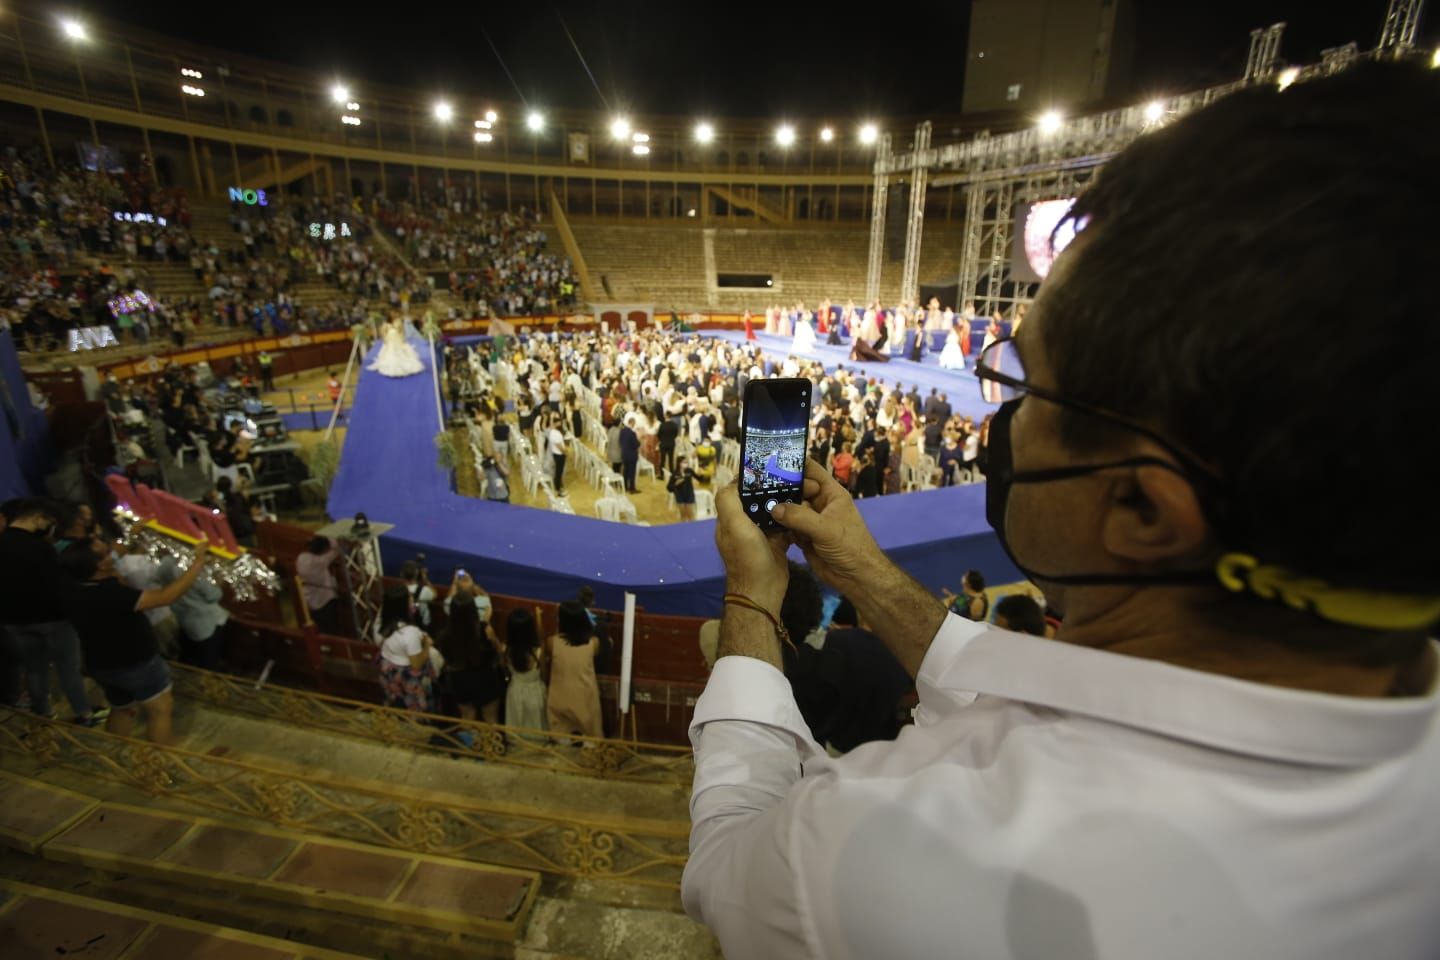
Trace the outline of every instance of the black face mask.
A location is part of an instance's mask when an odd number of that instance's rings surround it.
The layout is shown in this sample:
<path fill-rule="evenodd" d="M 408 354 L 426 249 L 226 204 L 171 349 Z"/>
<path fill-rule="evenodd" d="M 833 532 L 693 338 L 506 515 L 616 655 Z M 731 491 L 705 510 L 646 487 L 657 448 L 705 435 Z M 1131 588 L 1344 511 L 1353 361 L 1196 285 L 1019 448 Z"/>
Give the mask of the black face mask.
<path fill-rule="evenodd" d="M 1026 565 L 1016 556 L 1006 535 L 1006 519 L 1010 489 L 1014 484 L 1054 482 L 1082 476 L 1109 469 L 1144 465 L 1157 466 L 1179 473 L 1173 464 L 1156 457 L 1141 456 L 1103 463 L 1018 472 L 1014 470 L 1011 439 L 1011 422 L 1024 396 L 1003 403 L 991 419 L 985 455 L 986 497 L 986 516 L 1004 550 L 1016 567 L 1031 581 L 1048 581 L 1060 584 L 1081 585 L 1187 584 L 1214 582 L 1214 573 L 1208 570 L 1200 571 L 1145 574 L 1096 573 L 1088 574 L 1053 574 L 1036 571 Z"/>

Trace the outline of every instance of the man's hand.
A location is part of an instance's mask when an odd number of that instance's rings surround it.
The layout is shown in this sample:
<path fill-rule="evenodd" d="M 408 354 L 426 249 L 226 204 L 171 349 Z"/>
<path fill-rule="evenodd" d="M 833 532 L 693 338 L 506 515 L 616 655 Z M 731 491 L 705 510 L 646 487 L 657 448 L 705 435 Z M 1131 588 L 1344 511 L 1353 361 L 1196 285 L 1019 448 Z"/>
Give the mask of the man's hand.
<path fill-rule="evenodd" d="M 208 538 L 202 535 L 201 539 L 195 544 L 195 551 L 192 561 L 192 565 L 198 566 L 203 564 L 207 558 L 210 545 Z"/>
<path fill-rule="evenodd" d="M 717 514 L 716 543 L 727 572 L 727 591 L 743 594 L 777 616 L 788 585 L 789 570 L 786 554 L 791 539 L 782 532 L 766 534 L 746 515 L 740 501 L 736 484 L 731 483 L 716 495 Z"/>
<path fill-rule="evenodd" d="M 846 594 L 869 579 L 878 564 L 888 562 L 866 526 L 851 496 L 838 481 L 813 459 L 807 459 L 804 486 L 804 504 L 778 504 L 771 516 L 790 532 L 803 551 L 812 570 L 827 584 Z"/>

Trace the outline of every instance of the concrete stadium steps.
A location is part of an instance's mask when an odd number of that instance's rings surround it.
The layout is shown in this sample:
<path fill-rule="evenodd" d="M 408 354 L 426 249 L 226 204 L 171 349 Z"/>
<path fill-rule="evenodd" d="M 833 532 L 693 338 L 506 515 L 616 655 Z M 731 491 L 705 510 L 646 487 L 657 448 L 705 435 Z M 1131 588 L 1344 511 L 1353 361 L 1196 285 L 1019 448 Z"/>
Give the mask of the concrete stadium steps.
<path fill-rule="evenodd" d="M 126 904 L 0 878 L 0 943 L 8 960 L 51 960 L 55 957 L 75 955 L 122 960 L 172 960 L 176 958 L 210 958 L 222 960 L 358 960 L 359 956 L 134 907 Z"/>
<path fill-rule="evenodd" d="M 870 236 L 866 227 L 847 228 L 761 227 L 621 226 L 572 222 L 573 231 L 598 288 L 604 276 L 611 293 L 598 295 L 605 301 L 651 303 L 664 310 L 673 304 L 681 309 L 762 310 L 768 303 L 803 301 L 813 306 L 823 299 L 863 302 Z M 920 280 L 952 281 L 958 270 L 964 227 L 948 224 L 928 227 L 921 247 Z M 776 285 L 772 289 L 739 291 L 716 288 L 714 273 L 762 273 L 775 275 Z M 903 263 L 886 261 L 882 270 L 881 296 L 888 304 L 898 297 Z"/>

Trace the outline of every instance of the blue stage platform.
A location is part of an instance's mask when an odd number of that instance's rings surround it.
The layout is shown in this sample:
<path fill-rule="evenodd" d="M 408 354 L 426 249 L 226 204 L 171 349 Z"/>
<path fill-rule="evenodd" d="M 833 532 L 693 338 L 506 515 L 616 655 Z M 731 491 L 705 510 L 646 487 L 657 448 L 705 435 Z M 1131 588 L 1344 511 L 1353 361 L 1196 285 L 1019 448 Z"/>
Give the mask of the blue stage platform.
<path fill-rule="evenodd" d="M 594 586 L 600 607 L 620 609 L 625 591 L 634 591 L 645 610 L 663 614 L 715 615 L 723 592 L 723 570 L 713 544 L 714 521 L 696 521 L 653 527 L 639 527 L 462 497 L 451 490 L 449 475 L 438 466 L 432 437 L 438 432 L 428 346 L 415 340 L 427 369 L 420 375 L 395 380 L 364 369 L 359 382 L 339 470 L 331 487 L 328 511 L 337 520 L 363 511 L 371 520 L 396 524 L 380 541 L 388 570 L 420 551 L 426 553 L 432 580 L 447 580 L 458 566 L 470 571 L 489 591 L 548 600 L 569 599 L 584 582 Z M 958 587 L 961 572 L 974 566 L 996 582 L 1019 579 L 984 520 L 984 486 L 975 485 L 861 501 L 860 511 L 887 553 L 929 588 Z M 907 371 L 901 382 L 920 381 Z M 368 366 L 379 346 L 365 358 Z"/>

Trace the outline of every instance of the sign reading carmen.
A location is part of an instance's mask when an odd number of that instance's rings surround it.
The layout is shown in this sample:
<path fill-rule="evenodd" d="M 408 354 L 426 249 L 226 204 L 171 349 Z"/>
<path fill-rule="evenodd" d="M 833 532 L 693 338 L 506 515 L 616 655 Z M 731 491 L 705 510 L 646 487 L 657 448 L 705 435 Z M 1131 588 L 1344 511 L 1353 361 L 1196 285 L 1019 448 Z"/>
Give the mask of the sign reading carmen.
<path fill-rule="evenodd" d="M 98 349 L 119 344 L 110 326 L 97 326 L 70 329 L 68 339 L 70 352 Z"/>
<path fill-rule="evenodd" d="M 248 205 L 268 206 L 268 199 L 265 190 L 247 189 L 236 187 L 229 187 L 228 192 L 230 202 L 242 202 Z"/>

